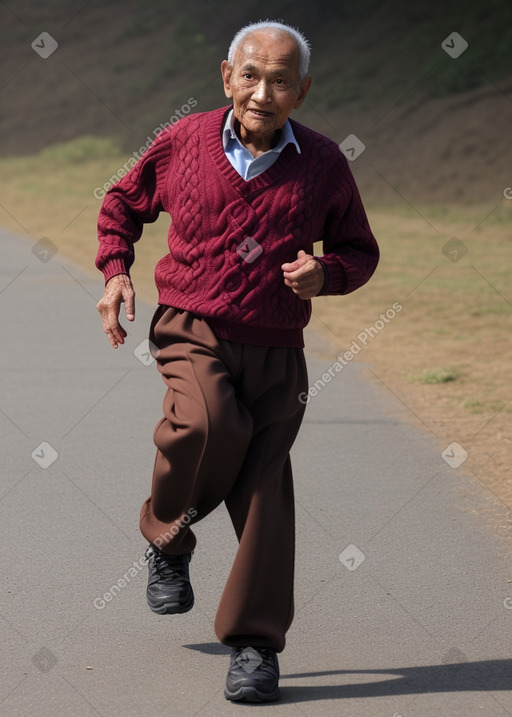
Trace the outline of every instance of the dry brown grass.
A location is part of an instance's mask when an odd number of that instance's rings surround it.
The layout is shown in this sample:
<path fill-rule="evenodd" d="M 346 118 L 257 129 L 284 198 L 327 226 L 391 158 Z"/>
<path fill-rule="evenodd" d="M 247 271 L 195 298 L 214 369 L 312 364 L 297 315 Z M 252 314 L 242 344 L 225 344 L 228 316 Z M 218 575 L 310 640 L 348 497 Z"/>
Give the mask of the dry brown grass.
<path fill-rule="evenodd" d="M 419 213 L 399 207 L 369 207 L 369 218 L 382 250 L 381 266 L 367 286 L 346 297 L 322 297 L 315 300 L 312 326 L 331 341 L 333 361 L 338 351 L 345 351 L 368 328 L 397 301 L 404 307 L 359 353 L 356 359 L 370 364 L 369 375 L 399 399 L 406 409 L 406 415 L 437 437 L 440 451 L 455 440 L 470 453 L 464 466 L 505 504 L 512 508 L 512 480 L 509 469 L 512 457 L 510 357 L 512 353 L 511 310 L 511 240 L 508 228 L 512 213 L 512 201 L 504 201 L 482 225 L 489 208 L 424 209 Z M 47 235 L 57 246 L 60 253 L 94 274 L 95 226 L 100 203 L 92 194 L 127 158 L 110 156 L 82 162 L 52 161 L 42 158 L 4 160 L 0 181 L 1 198 L 0 223 L 20 233 L 25 231 L 35 240 Z M 138 248 L 133 280 L 139 297 L 153 303 L 157 300 L 152 278 L 155 264 L 165 251 L 168 217 L 161 217 L 156 224 L 147 227 Z M 442 248 L 451 237 L 459 237 L 469 252 L 454 264 L 443 254 Z"/>
<path fill-rule="evenodd" d="M 494 218 L 475 231 L 479 210 L 455 210 L 441 221 L 432 220 L 442 231 L 436 232 L 419 216 L 404 216 L 381 208 L 370 212 L 371 222 L 382 249 L 382 262 L 375 276 L 367 286 L 350 296 L 318 298 L 314 303 L 315 324 L 320 326 L 338 349 L 345 350 L 397 300 L 404 309 L 360 351 L 356 359 L 370 363 L 369 374 L 402 402 L 410 419 L 437 437 L 440 452 L 455 440 L 470 453 L 464 467 L 508 506 L 512 508 L 512 479 L 509 468 L 512 457 L 512 391 L 510 377 L 512 346 L 511 317 L 511 257 L 512 241 L 505 221 L 512 209 L 504 203 Z M 443 254 L 442 248 L 451 237 L 459 237 L 469 252 L 454 264 Z"/>

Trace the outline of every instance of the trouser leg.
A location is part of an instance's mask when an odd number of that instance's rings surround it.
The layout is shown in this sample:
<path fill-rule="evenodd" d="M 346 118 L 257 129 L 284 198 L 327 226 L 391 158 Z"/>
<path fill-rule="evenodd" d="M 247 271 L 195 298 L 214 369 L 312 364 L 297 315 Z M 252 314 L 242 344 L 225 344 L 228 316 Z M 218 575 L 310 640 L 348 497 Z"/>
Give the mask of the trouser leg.
<path fill-rule="evenodd" d="M 252 418 L 245 406 L 237 399 L 226 362 L 219 358 L 218 343 L 207 324 L 189 313 L 162 308 L 156 312 L 149 337 L 159 350 L 157 365 L 168 388 L 163 401 L 164 416 L 155 427 L 154 440 L 157 447 L 151 495 L 142 506 L 140 517 L 140 529 L 148 541 L 170 554 L 180 554 L 191 551 L 195 547 L 196 538 L 189 526 L 206 515 L 224 500 L 239 473 L 252 433 Z M 231 364 L 237 357 L 227 356 Z"/>
<path fill-rule="evenodd" d="M 307 375 L 302 350 L 273 348 L 268 350 L 265 359 L 265 370 L 267 389 L 254 403 L 248 401 L 254 423 L 253 436 L 239 474 L 225 501 L 239 540 L 239 547 L 216 615 L 215 630 L 220 641 L 229 645 L 247 645 L 272 647 L 279 652 L 284 648 L 285 634 L 293 618 L 294 552 L 295 545 L 294 499 L 291 464 L 289 453 L 300 426 L 305 408 L 298 400 L 298 395 L 307 385 Z M 259 368 L 257 362 L 253 361 L 253 370 Z M 255 390 L 249 383 L 249 395 Z"/>
<path fill-rule="evenodd" d="M 141 509 L 140 530 L 149 541 L 172 555 L 187 552 L 195 548 L 195 537 L 190 527 L 225 500 L 239 541 L 239 548 L 217 612 L 215 627 L 218 638 L 227 645 L 271 646 L 281 651 L 293 614 L 294 536 L 294 500 L 289 452 L 299 429 L 305 406 L 298 401 L 298 395 L 307 388 L 307 376 L 302 349 L 252 346 L 218 340 L 205 322 L 186 312 L 163 308 L 155 313 L 150 338 L 159 350 L 157 365 L 167 386 L 164 402 L 164 417 L 157 425 L 154 436 L 157 449 L 151 495 Z"/>

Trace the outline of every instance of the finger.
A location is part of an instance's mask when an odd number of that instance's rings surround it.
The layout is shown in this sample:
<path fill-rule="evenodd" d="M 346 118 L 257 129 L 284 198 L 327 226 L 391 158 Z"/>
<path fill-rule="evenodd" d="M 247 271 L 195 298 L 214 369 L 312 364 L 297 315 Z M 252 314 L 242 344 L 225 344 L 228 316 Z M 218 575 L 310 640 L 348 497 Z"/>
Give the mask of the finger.
<path fill-rule="evenodd" d="M 299 250 L 298 257 L 295 261 L 291 262 L 284 263 L 281 267 L 282 270 L 288 272 L 292 272 L 297 270 L 304 265 L 310 260 L 315 258 L 309 255 L 303 250 Z"/>
<path fill-rule="evenodd" d="M 315 287 L 309 286 L 292 286 L 292 291 L 300 298 L 304 300 L 310 299 L 316 296 L 317 291 Z"/>
<path fill-rule="evenodd" d="M 127 333 L 119 322 L 117 314 L 111 310 L 107 326 L 107 335 L 112 337 L 114 341 L 120 344 L 124 344 L 124 340 L 127 335 Z"/>
<path fill-rule="evenodd" d="M 135 317 L 135 293 L 131 288 L 127 289 L 123 288 L 123 298 L 125 305 L 125 311 L 127 320 L 134 321 Z"/>
<path fill-rule="evenodd" d="M 313 294 L 315 287 L 310 283 L 305 283 L 293 282 L 291 287 L 294 292 L 298 295 L 302 296 L 304 294 Z"/>
<path fill-rule="evenodd" d="M 311 257 L 302 257 L 302 258 L 290 263 L 286 263 L 281 266 L 283 271 L 288 273 L 293 272 L 298 270 L 308 263 Z"/>
<path fill-rule="evenodd" d="M 292 279 L 295 277 L 300 275 L 303 269 L 303 265 L 296 262 L 293 264 L 287 265 L 291 268 L 283 270 L 283 275 L 287 278 Z"/>
<path fill-rule="evenodd" d="M 320 290 L 323 283 L 323 274 L 320 278 L 316 267 L 304 267 L 304 268 L 290 275 L 290 278 L 285 278 L 284 284 L 293 290 L 293 292 L 302 299 L 308 299 L 317 295 Z"/>
<path fill-rule="evenodd" d="M 297 280 L 307 275 L 314 270 L 314 264 L 310 264 L 310 259 L 308 258 L 306 262 L 302 264 L 293 271 L 285 271 L 284 274 L 285 278 L 292 281 Z"/>
<path fill-rule="evenodd" d="M 297 270 L 302 264 L 297 261 L 293 261 L 295 262 L 284 263 L 281 267 L 281 268 L 284 272 L 289 273 Z"/>
<path fill-rule="evenodd" d="M 105 332 L 108 339 L 113 348 L 117 348 L 119 344 L 124 344 L 124 340 L 123 335 L 126 336 L 126 333 L 122 327 L 119 327 L 121 330 L 114 333 L 112 330 L 108 330 Z"/>
<path fill-rule="evenodd" d="M 106 334 L 109 341 L 111 345 L 114 349 L 117 349 L 118 347 L 118 343 L 114 338 L 111 332 L 110 332 Z"/>
<path fill-rule="evenodd" d="M 113 330 L 110 326 L 109 321 L 106 315 L 102 313 L 102 319 L 103 329 L 106 336 L 110 343 L 113 348 L 117 348 L 118 342 L 114 334 Z"/>
<path fill-rule="evenodd" d="M 117 312 L 110 306 L 101 305 L 99 309 L 101 314 L 103 328 L 106 335 L 112 345 L 116 348 L 118 343 L 124 343 L 124 338 L 127 334 L 123 327 L 119 324 Z"/>

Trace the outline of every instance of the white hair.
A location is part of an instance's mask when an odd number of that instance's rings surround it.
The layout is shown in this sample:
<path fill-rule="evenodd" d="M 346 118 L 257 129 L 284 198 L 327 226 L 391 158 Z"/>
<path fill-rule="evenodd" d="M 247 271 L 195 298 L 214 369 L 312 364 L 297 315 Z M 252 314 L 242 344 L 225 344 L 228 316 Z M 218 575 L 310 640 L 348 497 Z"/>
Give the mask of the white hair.
<path fill-rule="evenodd" d="M 270 30 L 276 33 L 286 33 L 293 37 L 297 44 L 300 56 L 300 66 L 299 71 L 301 80 L 307 76 L 309 67 L 311 50 L 309 42 L 302 32 L 297 29 L 282 22 L 266 20 L 252 23 L 250 23 L 239 30 L 234 37 L 229 48 L 228 55 L 228 61 L 231 66 L 233 65 L 236 52 L 243 40 L 249 35 L 256 31 L 263 30 Z"/>

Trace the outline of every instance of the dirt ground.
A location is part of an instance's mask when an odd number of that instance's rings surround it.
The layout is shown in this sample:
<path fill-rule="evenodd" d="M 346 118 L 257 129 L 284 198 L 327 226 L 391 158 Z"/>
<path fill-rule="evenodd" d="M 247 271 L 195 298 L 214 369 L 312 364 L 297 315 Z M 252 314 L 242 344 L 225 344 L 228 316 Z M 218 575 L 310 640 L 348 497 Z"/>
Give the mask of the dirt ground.
<path fill-rule="evenodd" d="M 509 139 L 512 114 L 511 82 L 423 105 L 395 106 L 386 114 L 344 119 L 341 136 L 357 127 L 368 148 L 352 167 L 382 253 L 380 266 L 368 285 L 346 297 L 322 297 L 315 300 L 312 326 L 333 344 L 333 362 L 338 351 L 347 351 L 355 340 L 363 345 L 354 360 L 367 363 L 369 375 L 400 401 L 406 416 L 438 439 L 439 453 L 456 441 L 469 455 L 461 467 L 512 509 L 512 452 L 510 360 L 512 353 L 511 311 L 511 261 L 512 181 Z M 93 194 L 127 158 L 99 150 L 78 160 L 67 153 L 2 159 L 0 224 L 35 239 L 48 236 L 60 252 L 95 275 L 96 221 L 101 202 Z M 156 303 L 153 273 L 156 262 L 166 251 L 167 216 L 147 227 L 137 248 L 133 277 L 139 297 Z M 380 329 L 381 318 L 397 301 L 403 308 Z M 366 343 L 358 336 L 373 328 Z"/>
<path fill-rule="evenodd" d="M 510 236 L 506 224 L 491 224 L 476 235 L 464 234 L 464 222 L 451 221 L 448 226 L 469 251 L 456 264 L 447 259 L 439 245 L 447 239 L 427 245 L 427 236 L 419 218 L 392 217 L 386 211 L 370 213 L 374 231 L 379 238 L 383 252 L 382 265 L 368 285 L 348 297 L 325 297 L 314 300 L 313 327 L 329 340 L 338 353 L 344 353 L 355 342 L 361 349 L 353 360 L 366 362 L 368 375 L 401 403 L 404 416 L 437 439 L 440 454 L 455 441 L 469 454 L 460 469 L 470 474 L 506 506 L 512 509 L 512 478 L 510 467 L 512 456 L 512 394 L 510 375 L 512 349 L 510 275 Z M 403 308 L 387 323 L 378 317 L 396 302 Z M 423 249 L 416 256 L 413 246 L 423 242 Z M 411 239 L 397 238 L 398 233 Z"/>
<path fill-rule="evenodd" d="M 508 227 L 512 218 L 512 202 L 503 199 L 501 205 L 482 223 L 490 211 L 487 205 L 471 208 L 454 207 L 448 212 L 425 208 L 422 216 L 402 208 L 370 207 L 367 213 L 381 249 L 381 261 L 376 273 L 366 286 L 348 296 L 320 297 L 314 300 L 311 326 L 319 337 L 319 345 L 308 346 L 333 362 L 352 347 L 357 353 L 351 360 L 364 362 L 369 377 L 399 401 L 402 416 L 437 439 L 440 454 L 455 441 L 469 454 L 460 468 L 491 491 L 501 503 L 512 509 L 512 477 L 509 467 L 512 461 L 512 387 L 510 381 L 512 346 L 511 318 L 512 296 L 510 289 L 512 244 Z M 140 297 L 152 302 L 157 301 L 151 271 L 165 247 L 165 219 L 159 219 L 158 226 L 148 227 L 149 235 L 141 241 L 132 280 Z M 465 253 L 455 263 L 449 253 L 453 238 L 462 243 Z M 310 386 L 319 377 L 310 376 Z"/>

